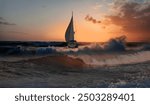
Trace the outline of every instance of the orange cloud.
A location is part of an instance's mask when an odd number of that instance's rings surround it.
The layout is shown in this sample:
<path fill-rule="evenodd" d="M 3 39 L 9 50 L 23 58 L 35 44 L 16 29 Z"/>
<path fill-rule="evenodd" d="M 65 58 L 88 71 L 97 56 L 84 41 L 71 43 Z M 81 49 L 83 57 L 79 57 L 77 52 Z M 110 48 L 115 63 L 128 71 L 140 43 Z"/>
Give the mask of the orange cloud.
<path fill-rule="evenodd" d="M 113 24 L 121 27 L 124 32 L 128 35 L 129 40 L 136 41 L 143 41 L 145 40 L 150 41 L 150 10 L 150 2 L 138 3 L 140 2 L 127 2 L 125 1 L 123 2 L 119 0 L 114 3 L 113 9 L 115 9 L 117 14 L 113 15 L 106 16 L 107 25 L 108 24 Z"/>

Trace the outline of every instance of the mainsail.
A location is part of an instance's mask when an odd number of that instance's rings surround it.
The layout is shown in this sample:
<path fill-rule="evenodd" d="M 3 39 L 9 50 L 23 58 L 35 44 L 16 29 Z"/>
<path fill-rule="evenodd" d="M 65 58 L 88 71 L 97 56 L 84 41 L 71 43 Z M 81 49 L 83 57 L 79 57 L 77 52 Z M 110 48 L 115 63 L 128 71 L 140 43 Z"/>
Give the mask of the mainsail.
<path fill-rule="evenodd" d="M 73 13 L 71 19 L 71 20 L 68 26 L 65 34 L 65 38 L 66 42 L 69 42 L 74 40 L 74 36 L 75 32 L 74 32 L 73 19 Z"/>

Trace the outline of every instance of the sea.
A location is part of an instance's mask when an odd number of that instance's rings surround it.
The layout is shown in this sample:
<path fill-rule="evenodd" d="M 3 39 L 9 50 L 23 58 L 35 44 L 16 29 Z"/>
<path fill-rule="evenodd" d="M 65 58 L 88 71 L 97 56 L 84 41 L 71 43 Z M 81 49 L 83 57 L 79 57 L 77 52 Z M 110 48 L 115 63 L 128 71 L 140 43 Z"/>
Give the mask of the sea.
<path fill-rule="evenodd" d="M 0 44 L 0 87 L 55 87 L 74 88 L 78 87 L 85 88 L 129 88 L 144 88 L 150 87 L 150 43 L 146 42 L 127 42 L 122 38 L 117 38 L 115 39 L 111 39 L 107 42 L 99 43 L 94 42 L 94 43 L 88 42 L 90 43 L 84 42 L 78 42 L 78 48 L 68 48 L 66 42 L 43 42 L 39 41 L 35 42 L 11 41 L 1 41 Z"/>

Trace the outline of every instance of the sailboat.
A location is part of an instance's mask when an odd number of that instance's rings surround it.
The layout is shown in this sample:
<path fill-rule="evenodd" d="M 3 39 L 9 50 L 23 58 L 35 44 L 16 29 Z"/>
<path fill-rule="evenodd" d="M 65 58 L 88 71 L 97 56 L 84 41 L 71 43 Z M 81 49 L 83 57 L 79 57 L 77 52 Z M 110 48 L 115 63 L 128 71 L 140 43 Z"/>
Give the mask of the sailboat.
<path fill-rule="evenodd" d="M 78 46 L 78 44 L 76 40 L 74 40 L 75 31 L 74 30 L 73 17 L 73 13 L 72 11 L 72 16 L 69 24 L 65 33 L 65 39 L 68 47 L 71 48 L 77 48 Z"/>

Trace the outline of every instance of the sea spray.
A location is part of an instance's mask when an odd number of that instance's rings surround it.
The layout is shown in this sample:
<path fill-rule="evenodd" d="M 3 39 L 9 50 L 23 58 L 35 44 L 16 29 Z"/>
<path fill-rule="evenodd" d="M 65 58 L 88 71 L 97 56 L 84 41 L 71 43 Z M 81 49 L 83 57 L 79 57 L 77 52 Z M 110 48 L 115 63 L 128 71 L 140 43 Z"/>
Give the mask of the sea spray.
<path fill-rule="evenodd" d="M 92 43 L 87 45 L 81 46 L 80 46 L 77 48 L 72 49 L 65 47 L 55 47 L 54 49 L 58 52 L 60 52 L 70 54 L 74 53 L 79 54 L 88 54 L 86 53 L 90 54 L 89 53 L 93 54 L 98 53 L 105 53 L 109 52 L 108 53 L 112 52 L 116 52 L 125 51 L 126 49 L 125 41 L 126 37 L 125 36 L 121 36 L 116 38 L 111 39 L 107 42 L 103 44 L 101 43 Z"/>
<path fill-rule="evenodd" d="M 102 55 L 104 54 L 96 55 L 87 55 L 89 54 L 81 55 L 70 55 L 70 57 L 78 58 L 84 61 L 86 64 L 96 66 L 114 66 L 126 64 L 134 64 L 143 62 L 150 61 L 150 51 L 141 51 L 143 52 L 139 52 L 131 54 L 112 54 L 114 53 L 110 54 L 105 55 L 107 54 Z"/>
<path fill-rule="evenodd" d="M 126 49 L 126 45 L 125 44 L 126 40 L 126 36 L 121 36 L 119 37 L 118 37 L 114 39 L 110 39 L 104 46 L 104 50 L 109 51 L 125 51 Z"/>
<path fill-rule="evenodd" d="M 150 54 L 149 45 L 144 45 L 143 48 L 141 48 L 136 51 L 135 49 L 133 50 L 128 51 L 126 45 L 125 41 L 126 37 L 124 36 L 119 37 L 114 39 L 111 39 L 106 43 L 102 45 L 103 44 L 97 43 L 93 43 L 87 46 L 82 46 L 82 48 L 78 48 L 78 51 L 74 52 L 75 53 L 70 53 L 70 57 L 78 58 L 84 61 L 86 64 L 96 66 L 113 66 L 125 64 L 132 64 L 139 63 L 143 62 L 150 61 Z"/>

